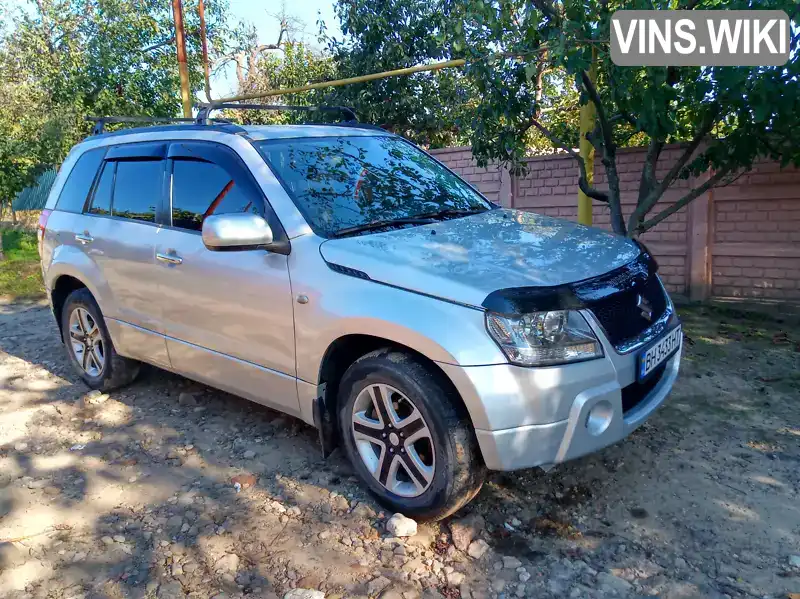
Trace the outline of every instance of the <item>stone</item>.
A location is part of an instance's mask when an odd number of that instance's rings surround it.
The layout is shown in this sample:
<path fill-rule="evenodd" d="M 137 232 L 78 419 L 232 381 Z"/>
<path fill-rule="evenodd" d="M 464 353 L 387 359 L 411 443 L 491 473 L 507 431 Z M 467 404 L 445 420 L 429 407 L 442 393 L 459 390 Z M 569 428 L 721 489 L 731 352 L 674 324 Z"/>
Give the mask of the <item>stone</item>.
<path fill-rule="evenodd" d="M 520 582 L 524 583 L 531 579 L 531 574 L 526 571 L 522 571 L 524 572 L 520 572 L 519 577 Z"/>
<path fill-rule="evenodd" d="M 214 565 L 214 570 L 221 570 L 224 572 L 237 572 L 239 565 L 239 557 L 235 554 L 225 554 L 216 561 Z"/>
<path fill-rule="evenodd" d="M 106 394 L 98 390 L 93 390 L 83 396 L 80 401 L 80 407 L 85 408 L 95 405 L 99 405 L 106 402 L 109 398 L 108 394 Z"/>
<path fill-rule="evenodd" d="M 455 587 L 460 585 L 464 582 L 466 577 L 463 573 L 455 571 L 451 571 L 446 576 L 448 585 Z"/>
<path fill-rule="evenodd" d="M 27 450 L 28 448 L 28 444 L 24 442 L 19 442 L 14 445 L 14 450 L 19 452 L 23 452 Z"/>
<path fill-rule="evenodd" d="M 0 571 L 6 568 L 9 568 L 21 565 L 26 561 L 26 557 L 23 551 L 11 542 L 0 542 Z"/>
<path fill-rule="evenodd" d="M 800 555 L 791 555 L 788 560 L 790 566 L 797 568 L 800 568 Z"/>
<path fill-rule="evenodd" d="M 505 587 L 506 581 L 501 578 L 496 578 L 491 585 L 492 590 L 498 593 L 502 592 Z"/>
<path fill-rule="evenodd" d="M 394 589 L 389 589 L 384 591 L 380 598 L 381 599 L 403 599 L 403 595 L 398 591 Z"/>
<path fill-rule="evenodd" d="M 387 577 L 380 576 L 368 582 L 367 589 L 369 596 L 376 596 L 389 586 L 391 582 Z"/>
<path fill-rule="evenodd" d="M 197 405 L 197 401 L 193 394 L 186 392 L 182 392 L 179 394 L 178 403 L 179 405 L 188 406 L 193 406 Z"/>
<path fill-rule="evenodd" d="M 482 539 L 478 539 L 478 540 L 471 542 L 467 550 L 467 554 L 474 559 L 481 559 L 486 553 L 490 548 L 487 542 Z"/>
<path fill-rule="evenodd" d="M 409 537 L 415 535 L 417 531 L 417 523 L 412 519 L 408 518 L 402 514 L 396 512 L 386 523 L 386 529 L 389 534 L 396 537 Z"/>
<path fill-rule="evenodd" d="M 169 518 L 166 523 L 166 527 L 169 529 L 175 530 L 179 529 L 182 525 L 183 521 L 182 516 L 178 515 L 174 515 Z"/>
<path fill-rule="evenodd" d="M 155 594 L 159 587 L 159 583 L 156 581 L 151 581 L 147 583 L 146 588 L 146 593 L 149 594 Z"/>
<path fill-rule="evenodd" d="M 361 502 L 354 508 L 352 513 L 356 516 L 360 518 L 369 519 L 374 519 L 376 516 L 374 509 L 367 504 L 363 502 Z"/>
<path fill-rule="evenodd" d="M 483 517 L 477 514 L 473 514 L 464 518 L 450 522 L 449 525 L 452 541 L 456 548 L 461 551 L 467 551 L 470 544 L 485 528 L 485 521 Z"/>
<path fill-rule="evenodd" d="M 161 585 L 158 592 L 158 597 L 161 599 L 184 599 L 186 595 L 183 590 L 182 585 L 177 581 L 170 581 Z"/>
<path fill-rule="evenodd" d="M 625 595 L 631 591 L 632 585 L 625 580 L 612 574 L 604 572 L 602 572 L 597 575 L 596 579 L 600 590 L 604 592 L 613 592 L 621 595 Z"/>
<path fill-rule="evenodd" d="M 125 542 L 125 538 L 123 535 L 119 534 L 113 536 L 113 540 L 117 543 L 123 543 Z"/>
<path fill-rule="evenodd" d="M 334 510 L 339 511 L 345 511 L 349 509 L 349 504 L 346 498 L 340 495 L 336 495 L 338 496 L 332 498 L 331 503 Z"/>
<path fill-rule="evenodd" d="M 113 544 L 114 542 L 113 538 L 109 536 L 104 536 L 100 539 L 102 543 L 108 546 Z"/>
<path fill-rule="evenodd" d="M 511 556 L 505 556 L 502 558 L 503 562 L 503 569 L 515 570 L 522 566 L 522 562 L 518 558 Z"/>
<path fill-rule="evenodd" d="M 231 482 L 235 487 L 238 483 L 240 489 L 244 490 L 254 486 L 256 484 L 257 480 L 256 476 L 249 474 L 242 474 L 231 477 Z"/>
<path fill-rule="evenodd" d="M 255 458 L 256 454 L 254 450 L 248 450 L 243 453 L 243 455 L 244 459 L 248 459 L 249 460 Z"/>

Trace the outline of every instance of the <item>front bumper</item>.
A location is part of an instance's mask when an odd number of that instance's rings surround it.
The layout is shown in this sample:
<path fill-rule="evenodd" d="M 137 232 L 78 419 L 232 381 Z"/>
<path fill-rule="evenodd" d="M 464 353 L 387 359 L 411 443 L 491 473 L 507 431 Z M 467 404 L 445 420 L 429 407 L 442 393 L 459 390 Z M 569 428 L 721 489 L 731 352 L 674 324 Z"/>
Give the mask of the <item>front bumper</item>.
<path fill-rule="evenodd" d="M 663 372 L 655 383 L 645 387 L 634 407 L 623 410 L 623 393 L 627 396 L 636 380 L 636 360 L 643 346 L 619 353 L 607 339 L 596 321 L 588 313 L 587 318 L 604 347 L 605 357 L 581 363 L 541 368 L 524 368 L 508 364 L 471 367 L 441 365 L 459 391 L 471 415 L 485 463 L 489 469 L 505 471 L 559 463 L 591 453 L 621 440 L 646 420 L 666 399 L 678 375 L 682 347 L 665 363 Z"/>

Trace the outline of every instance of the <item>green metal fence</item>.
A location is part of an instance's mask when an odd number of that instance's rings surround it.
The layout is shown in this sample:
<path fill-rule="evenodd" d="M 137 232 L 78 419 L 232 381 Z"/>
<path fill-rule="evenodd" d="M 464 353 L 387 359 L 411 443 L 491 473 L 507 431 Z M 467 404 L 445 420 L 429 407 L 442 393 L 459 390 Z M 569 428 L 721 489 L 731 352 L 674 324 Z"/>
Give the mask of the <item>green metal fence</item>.
<path fill-rule="evenodd" d="M 53 169 L 44 172 L 38 177 L 35 184 L 21 191 L 12 202 L 13 209 L 17 211 L 32 210 L 40 210 L 44 208 L 48 195 L 57 175 L 57 171 Z"/>

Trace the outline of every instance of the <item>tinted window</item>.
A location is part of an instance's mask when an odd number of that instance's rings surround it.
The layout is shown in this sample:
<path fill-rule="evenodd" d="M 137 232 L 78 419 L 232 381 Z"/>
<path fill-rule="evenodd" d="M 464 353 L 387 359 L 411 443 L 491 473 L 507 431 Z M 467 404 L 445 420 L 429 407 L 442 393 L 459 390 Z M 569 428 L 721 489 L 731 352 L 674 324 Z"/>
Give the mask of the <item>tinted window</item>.
<path fill-rule="evenodd" d="M 322 235 L 331 235 L 341 229 L 379 221 L 407 218 L 447 210 L 482 210 L 492 208 L 490 204 L 458 177 L 416 147 L 396 137 L 380 136 L 354 136 L 350 137 L 313 138 L 267 141 L 258 144 L 259 149 L 279 177 L 310 225 Z"/>
<path fill-rule="evenodd" d="M 114 176 L 115 162 L 107 162 L 104 166 L 94 193 L 91 205 L 89 212 L 93 214 L 106 215 L 111 215 L 111 203 L 112 189 Z"/>
<path fill-rule="evenodd" d="M 114 216 L 153 222 L 155 218 L 156 207 L 159 202 L 162 192 L 163 172 L 164 161 L 119 161 L 117 167 L 114 188 L 112 211 Z"/>
<path fill-rule="evenodd" d="M 173 226 L 199 231 L 206 216 L 213 214 L 238 213 L 249 212 L 259 214 L 260 199 L 245 191 L 222 167 L 208 162 L 184 160 L 175 160 L 173 168 L 172 195 L 172 214 Z"/>
<path fill-rule="evenodd" d="M 85 152 L 80 156 L 69 175 L 59 197 L 56 205 L 56 209 L 73 212 L 82 212 L 96 174 L 105 153 L 105 148 L 99 148 Z"/>

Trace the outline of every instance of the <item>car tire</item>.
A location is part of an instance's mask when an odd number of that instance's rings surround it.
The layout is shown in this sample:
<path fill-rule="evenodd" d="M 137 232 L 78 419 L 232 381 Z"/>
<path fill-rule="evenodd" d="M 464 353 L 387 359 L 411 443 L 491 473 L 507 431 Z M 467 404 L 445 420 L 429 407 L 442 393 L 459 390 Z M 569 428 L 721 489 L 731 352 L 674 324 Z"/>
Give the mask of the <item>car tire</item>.
<path fill-rule="evenodd" d="M 342 445 L 356 472 L 381 503 L 394 512 L 423 520 L 439 520 L 455 512 L 470 501 L 479 491 L 485 478 L 486 471 L 466 409 L 444 375 L 404 351 L 382 349 L 360 357 L 345 373 L 339 385 L 338 419 Z"/>
<path fill-rule="evenodd" d="M 109 334 L 101 311 L 91 292 L 85 287 L 72 292 L 67 298 L 62 309 L 61 322 L 62 337 L 70 362 L 86 384 L 92 389 L 108 391 L 131 383 L 139 373 L 140 363 L 118 355 Z"/>

